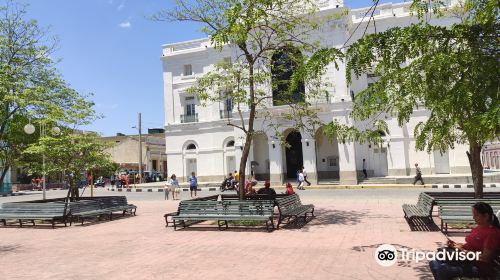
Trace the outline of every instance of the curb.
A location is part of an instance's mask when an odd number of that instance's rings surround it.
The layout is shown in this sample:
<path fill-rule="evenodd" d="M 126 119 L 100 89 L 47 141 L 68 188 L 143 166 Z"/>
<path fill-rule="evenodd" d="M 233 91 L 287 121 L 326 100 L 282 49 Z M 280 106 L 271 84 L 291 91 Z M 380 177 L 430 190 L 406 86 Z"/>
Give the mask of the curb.
<path fill-rule="evenodd" d="M 432 185 L 432 188 L 441 189 L 473 189 L 473 185 L 471 184 L 439 184 L 437 185 Z M 488 184 L 483 184 L 483 187 L 486 188 L 500 188 L 500 184 L 496 183 L 490 183 Z"/>
<path fill-rule="evenodd" d="M 432 185 L 326 185 L 324 186 L 318 185 L 306 187 L 306 189 L 370 189 L 393 188 L 403 188 L 407 189 L 416 188 L 448 189 L 473 189 L 473 184 L 434 184 Z M 109 188 L 109 187 L 105 189 L 109 191 L 124 192 L 164 192 L 164 188 L 131 188 L 127 189 L 123 188 Z M 207 192 L 216 191 L 219 189 L 216 187 L 205 187 L 196 189 L 199 192 Z M 500 183 L 490 183 L 488 184 L 483 184 L 484 188 L 500 188 Z M 180 189 L 184 192 L 188 192 L 190 188 L 185 188 L 181 187 Z M 274 187 L 274 189 L 286 189 L 280 185 L 279 187 Z"/>
<path fill-rule="evenodd" d="M 131 188 L 127 189 L 123 188 L 107 188 L 105 189 L 109 191 L 124 192 L 164 192 L 164 188 L 147 188 L 149 189 L 141 188 Z M 217 191 L 218 188 L 214 187 L 209 187 L 207 188 L 199 188 L 198 187 L 197 192 L 211 191 Z M 182 192 L 187 192 L 191 189 L 187 188 L 180 188 Z"/>

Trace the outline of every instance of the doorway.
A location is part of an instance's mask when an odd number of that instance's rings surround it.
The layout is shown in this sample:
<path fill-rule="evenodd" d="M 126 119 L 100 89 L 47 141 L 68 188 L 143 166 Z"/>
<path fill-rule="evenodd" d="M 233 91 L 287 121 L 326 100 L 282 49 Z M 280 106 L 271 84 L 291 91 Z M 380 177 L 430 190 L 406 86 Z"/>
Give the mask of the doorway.
<path fill-rule="evenodd" d="M 301 139 L 301 134 L 296 131 L 291 131 L 286 138 L 287 146 L 285 149 L 286 156 L 287 174 L 287 179 L 296 178 L 297 176 L 297 172 L 303 165 L 303 155 Z"/>
<path fill-rule="evenodd" d="M 374 176 L 379 177 L 387 176 L 388 174 L 388 169 L 387 152 L 387 148 L 385 147 L 376 147 L 378 148 L 374 148 L 374 160 L 373 162 Z"/>
<path fill-rule="evenodd" d="M 186 169 L 187 173 L 186 174 L 186 178 L 187 178 L 192 175 L 191 174 L 193 171 L 198 177 L 197 170 L 197 160 L 195 159 L 186 159 Z"/>
<path fill-rule="evenodd" d="M 435 173 L 438 174 L 450 174 L 449 157 L 448 151 L 447 151 L 442 154 L 439 150 L 435 150 L 434 153 L 434 159 Z"/>

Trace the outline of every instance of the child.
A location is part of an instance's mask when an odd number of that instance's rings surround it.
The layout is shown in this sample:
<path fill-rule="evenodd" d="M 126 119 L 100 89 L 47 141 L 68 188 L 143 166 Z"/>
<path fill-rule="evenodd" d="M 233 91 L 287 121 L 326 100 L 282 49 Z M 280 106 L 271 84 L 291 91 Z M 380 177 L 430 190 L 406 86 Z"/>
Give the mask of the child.
<path fill-rule="evenodd" d="M 190 194 L 192 199 L 193 197 L 193 190 L 196 198 L 197 195 L 197 179 L 195 175 L 195 172 L 192 172 L 190 178 L 189 176 L 190 188 Z"/>
<path fill-rule="evenodd" d="M 172 194 L 173 200 L 175 200 L 176 193 L 178 196 L 179 194 L 177 192 L 178 187 L 179 189 L 179 184 L 175 174 L 172 174 L 170 181 L 170 187 Z"/>
<path fill-rule="evenodd" d="M 286 193 L 287 195 L 291 195 L 295 193 L 294 192 L 292 185 L 289 183 L 287 183 L 286 188 Z"/>

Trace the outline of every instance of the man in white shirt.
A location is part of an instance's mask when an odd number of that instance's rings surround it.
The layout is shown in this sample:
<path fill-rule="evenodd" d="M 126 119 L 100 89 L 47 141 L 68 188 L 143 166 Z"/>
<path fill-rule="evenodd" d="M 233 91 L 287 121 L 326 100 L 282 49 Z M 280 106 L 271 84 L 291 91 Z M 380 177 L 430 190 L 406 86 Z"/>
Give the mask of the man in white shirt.
<path fill-rule="evenodd" d="M 304 185 L 304 176 L 302 171 L 300 168 L 298 175 L 298 180 L 299 184 L 297 188 L 300 190 L 304 190 L 303 183 Z"/>
<path fill-rule="evenodd" d="M 304 167 L 302 167 L 302 173 L 304 177 L 304 181 L 308 184 L 309 187 L 311 184 L 307 179 L 307 175 L 306 171 Z"/>

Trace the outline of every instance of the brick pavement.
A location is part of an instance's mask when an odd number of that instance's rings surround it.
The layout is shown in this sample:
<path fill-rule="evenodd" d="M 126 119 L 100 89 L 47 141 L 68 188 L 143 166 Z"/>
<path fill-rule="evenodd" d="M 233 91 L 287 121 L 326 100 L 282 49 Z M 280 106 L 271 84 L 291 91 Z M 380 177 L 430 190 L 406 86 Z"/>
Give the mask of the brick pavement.
<path fill-rule="evenodd" d="M 163 213 L 175 210 L 178 202 L 158 200 L 129 200 L 138 206 L 138 216 L 124 218 L 81 226 L 63 227 L 54 230 L 38 226 L 34 228 L 0 228 L 0 256 L 1 262 L 0 279 L 285 279 L 432 279 L 426 263 L 400 263 L 388 268 L 380 266 L 374 260 L 373 254 L 378 244 L 389 243 L 422 250 L 435 250 L 445 239 L 440 232 L 410 232 L 408 225 L 402 217 L 401 203 L 404 198 L 391 198 L 377 197 L 361 199 L 357 197 L 332 196 L 315 199 L 304 196 L 303 203 L 315 203 L 317 217 L 302 228 L 287 228 L 269 233 L 262 229 L 235 229 L 219 232 L 214 224 L 177 231 L 164 227 Z"/>

